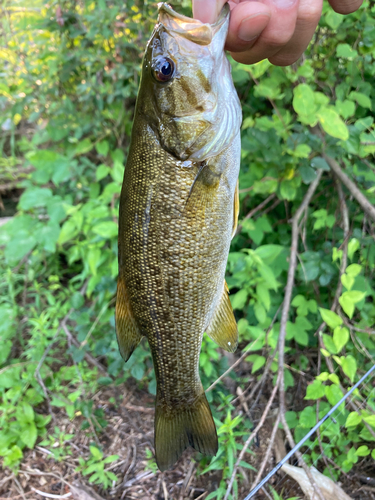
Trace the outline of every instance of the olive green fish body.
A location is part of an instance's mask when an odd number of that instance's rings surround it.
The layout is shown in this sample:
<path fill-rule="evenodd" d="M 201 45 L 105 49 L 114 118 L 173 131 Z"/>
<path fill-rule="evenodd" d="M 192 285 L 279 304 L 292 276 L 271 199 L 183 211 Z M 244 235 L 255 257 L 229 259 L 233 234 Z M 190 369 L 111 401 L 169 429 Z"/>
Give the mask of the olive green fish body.
<path fill-rule="evenodd" d="M 216 430 L 199 376 L 199 357 L 204 330 L 228 351 L 234 351 L 237 344 L 237 331 L 224 280 L 226 261 L 237 214 L 236 193 L 240 151 L 238 102 L 235 95 L 236 115 L 228 110 L 227 125 L 234 125 L 227 134 L 220 127 L 212 134 L 218 96 L 213 93 L 216 78 L 206 70 L 209 63 L 201 70 L 197 63 L 196 92 L 189 91 L 189 75 L 195 69 L 184 69 L 187 47 L 190 53 L 196 42 L 187 39 L 188 45 L 180 47 L 178 57 L 171 53 L 177 43 L 162 23 L 154 32 L 146 52 L 132 135 L 132 140 L 126 167 L 120 205 L 118 295 L 116 309 L 116 322 L 120 351 L 126 361 L 142 337 L 147 337 L 152 353 L 157 383 L 155 434 L 156 460 L 162 470 L 171 466 L 189 444 L 204 454 L 215 454 L 217 450 Z M 176 73 L 172 82 L 156 83 L 150 74 L 153 62 L 161 53 L 176 58 Z M 171 22 L 176 20 L 172 10 L 164 7 Z M 223 16 L 219 28 L 227 29 L 227 17 Z M 194 22 L 200 30 L 210 26 Z M 166 99 L 173 100 L 173 107 L 166 103 Z M 160 17 L 166 16 L 162 6 Z M 208 52 L 211 64 L 214 56 Z M 182 93 L 186 103 L 180 103 Z M 197 37 L 202 42 L 202 33 Z"/>

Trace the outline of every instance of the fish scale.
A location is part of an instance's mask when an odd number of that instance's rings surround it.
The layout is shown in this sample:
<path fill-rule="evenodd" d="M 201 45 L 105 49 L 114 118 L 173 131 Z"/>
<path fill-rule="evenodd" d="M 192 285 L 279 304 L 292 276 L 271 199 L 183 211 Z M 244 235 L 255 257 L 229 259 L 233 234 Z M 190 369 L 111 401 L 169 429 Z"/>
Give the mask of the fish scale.
<path fill-rule="evenodd" d="M 229 65 L 223 51 L 229 18 L 228 9 L 224 9 L 216 25 L 208 25 L 179 15 L 164 3 L 159 6 L 159 20 L 146 50 L 120 202 L 119 229 L 119 272 L 116 311 L 116 329 L 120 351 L 126 362 L 143 336 L 147 337 L 152 355 L 157 384 L 155 427 L 155 448 L 157 464 L 161 470 L 170 468 L 189 444 L 206 455 L 217 453 L 217 435 L 210 409 L 199 376 L 199 355 L 204 331 L 224 349 L 233 352 L 237 344 L 237 328 L 224 279 L 227 256 L 238 213 L 238 196 L 237 183 L 240 155 L 239 131 L 241 118 L 238 99 L 231 80 Z M 158 63 L 166 70 L 158 83 L 155 67 Z M 222 81 L 214 72 L 219 68 L 225 77 Z M 227 132 L 221 127 L 224 122 L 229 127 Z"/>

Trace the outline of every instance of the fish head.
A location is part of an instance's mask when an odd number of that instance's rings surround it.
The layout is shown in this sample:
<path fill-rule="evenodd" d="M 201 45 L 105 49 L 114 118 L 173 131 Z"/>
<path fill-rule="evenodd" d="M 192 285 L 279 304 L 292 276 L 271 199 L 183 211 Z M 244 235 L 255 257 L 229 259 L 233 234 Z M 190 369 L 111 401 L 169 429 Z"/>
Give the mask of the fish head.
<path fill-rule="evenodd" d="M 201 161 L 218 154 L 229 146 L 234 136 L 238 133 L 241 122 L 241 110 L 237 94 L 234 88 L 231 76 L 230 65 L 224 53 L 224 46 L 229 24 L 229 6 L 224 7 L 217 21 L 212 25 L 180 15 L 165 3 L 160 3 L 158 21 L 147 47 L 143 64 L 140 96 L 143 115 L 157 135 L 162 147 L 179 160 Z"/>

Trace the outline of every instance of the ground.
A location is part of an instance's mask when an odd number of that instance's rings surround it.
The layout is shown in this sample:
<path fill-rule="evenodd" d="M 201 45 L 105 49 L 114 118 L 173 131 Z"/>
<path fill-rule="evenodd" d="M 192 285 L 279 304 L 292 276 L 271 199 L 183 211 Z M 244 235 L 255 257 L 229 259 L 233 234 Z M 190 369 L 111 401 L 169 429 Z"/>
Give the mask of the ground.
<path fill-rule="evenodd" d="M 106 456 L 116 454 L 119 458 L 105 468 L 117 474 L 119 481 L 105 490 L 98 486 L 89 485 L 88 479 L 76 471 L 80 457 L 89 458 L 90 439 L 86 431 L 79 430 L 84 418 L 79 416 L 70 421 L 64 411 L 54 407 L 55 422 L 51 422 L 51 429 L 55 424 L 64 432 L 74 436 L 65 443 L 69 453 L 60 455 L 57 450 L 61 449 L 57 441 L 49 449 L 37 445 L 34 450 L 27 451 L 17 476 L 8 471 L 2 471 L 0 478 L 0 499 L 12 499 L 71 498 L 75 500 L 132 499 L 174 500 L 203 499 L 218 488 L 221 478 L 221 471 L 213 471 L 204 475 L 197 475 L 198 462 L 190 460 L 198 455 L 192 450 L 187 450 L 172 470 L 162 473 L 156 470 L 154 462 L 148 458 L 153 450 L 154 400 L 150 394 L 135 387 L 129 382 L 116 388 L 106 388 L 96 393 L 93 400 L 96 407 L 103 409 L 109 424 L 103 432 L 96 436 Z M 375 472 L 365 468 L 361 468 L 344 477 L 341 486 L 353 500 L 375 500 Z M 265 422 L 250 450 L 244 460 L 258 469 L 266 451 L 272 429 L 272 412 L 270 419 Z M 278 472 L 269 482 L 283 499 L 294 497 L 305 498 L 297 483 L 282 472 Z M 285 451 L 285 441 L 282 431 L 278 431 L 275 447 L 263 475 L 269 471 Z M 253 471 L 241 469 L 242 477 L 238 498 L 246 497 L 255 478 Z M 269 396 L 266 383 L 262 395 L 253 414 L 254 424 L 260 416 Z M 238 414 L 246 410 L 246 395 L 239 399 Z M 261 500 L 267 497 L 261 492 L 254 497 Z M 50 450 L 56 450 L 55 458 Z"/>

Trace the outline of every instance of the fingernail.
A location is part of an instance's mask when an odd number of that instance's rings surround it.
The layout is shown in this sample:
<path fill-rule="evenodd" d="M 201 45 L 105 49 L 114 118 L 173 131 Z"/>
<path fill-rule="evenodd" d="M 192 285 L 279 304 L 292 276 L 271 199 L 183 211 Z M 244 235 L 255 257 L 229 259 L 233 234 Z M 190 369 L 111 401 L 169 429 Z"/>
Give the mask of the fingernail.
<path fill-rule="evenodd" d="M 218 8 L 217 1 L 215 0 L 193 0 L 193 14 L 194 18 L 199 20 L 205 23 L 211 23 L 211 24 L 215 22 L 218 16 L 219 12 L 217 12 Z"/>
<path fill-rule="evenodd" d="M 273 0 L 274 5 L 277 5 L 275 6 L 282 9 L 286 9 L 290 8 L 296 4 L 298 0 Z"/>
<path fill-rule="evenodd" d="M 238 32 L 238 37 L 242 40 L 247 42 L 251 41 L 255 39 L 260 35 L 267 25 L 271 16 L 267 13 L 258 13 L 250 16 L 242 20 L 239 27 Z M 254 26 L 254 21 L 257 17 L 256 26 Z"/>

